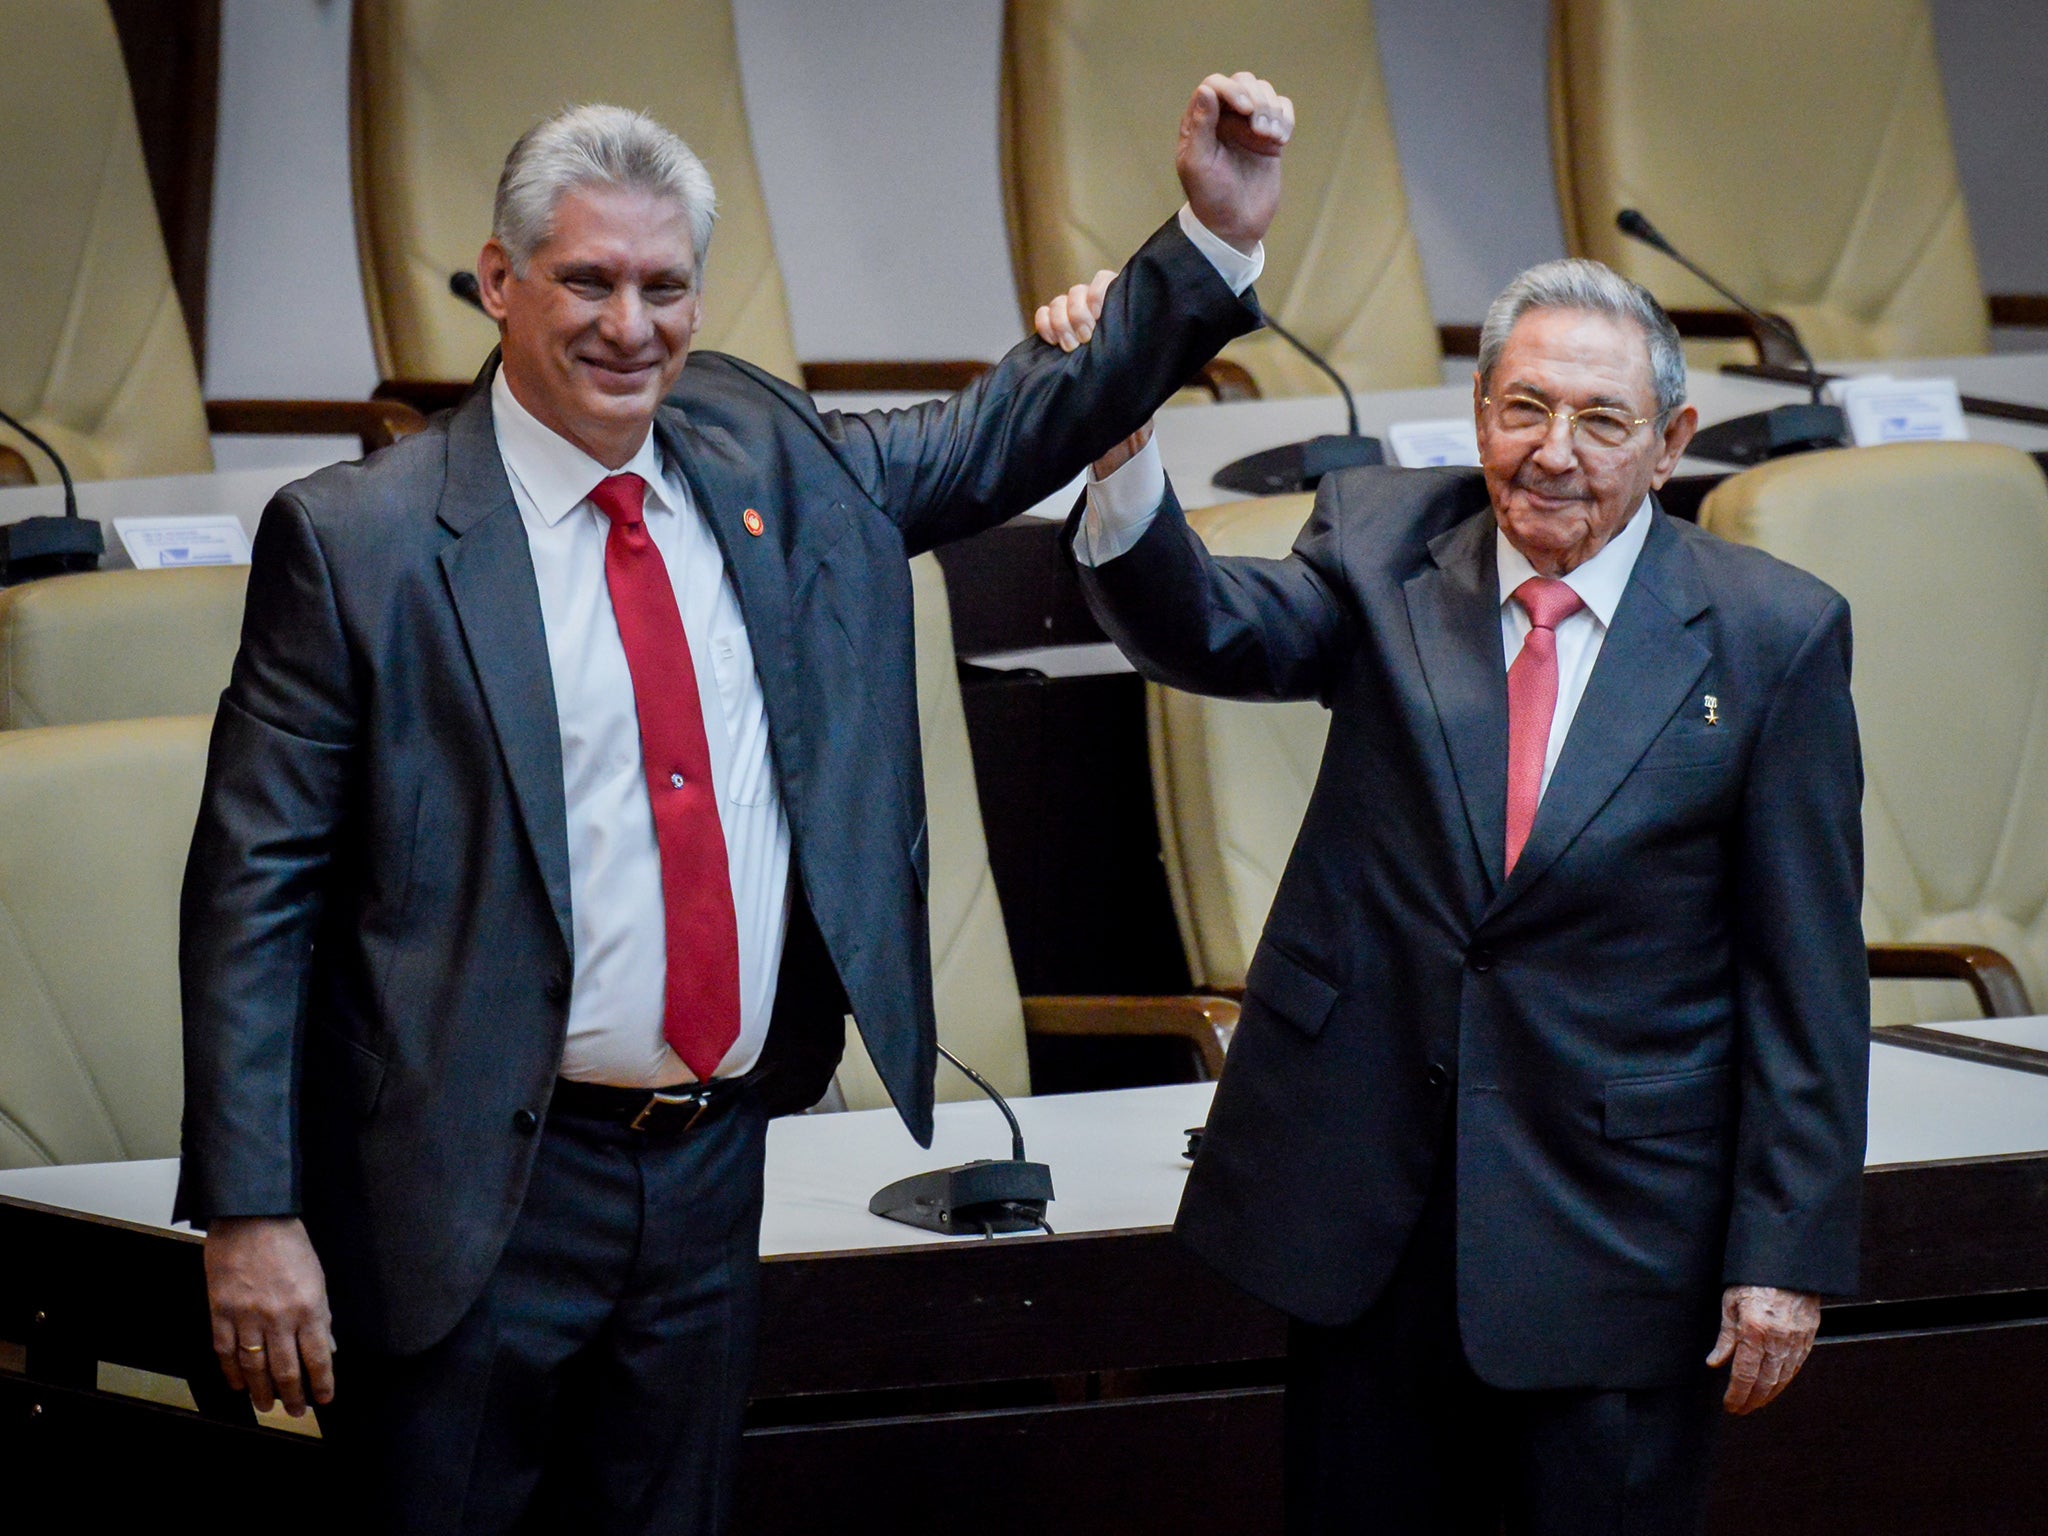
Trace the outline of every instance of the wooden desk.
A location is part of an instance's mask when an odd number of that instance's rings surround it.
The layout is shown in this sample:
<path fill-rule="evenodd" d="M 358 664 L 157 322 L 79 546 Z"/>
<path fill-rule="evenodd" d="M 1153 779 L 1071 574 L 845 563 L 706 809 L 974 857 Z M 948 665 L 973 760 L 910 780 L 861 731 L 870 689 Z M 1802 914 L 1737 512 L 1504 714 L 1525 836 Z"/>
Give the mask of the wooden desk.
<path fill-rule="evenodd" d="M 867 1216 L 865 1198 L 879 1183 L 917 1169 L 1002 1149 L 999 1118 L 986 1104 L 942 1105 L 934 1151 L 921 1153 L 887 1112 L 781 1120 L 770 1136 L 761 1359 L 745 1438 L 742 1531 L 758 1533 L 852 1529 L 1224 1533 L 1277 1531 L 1283 1321 L 1195 1264 L 1165 1230 L 1182 1184 L 1181 1131 L 1202 1119 L 1210 1088 L 1187 1086 L 1021 1101 L 1032 1153 L 1053 1165 L 1057 1236 L 950 1241 Z M 2048 1529 L 2048 1480 L 2037 1408 L 2048 1388 L 2048 1079 L 1880 1046 L 1874 1054 L 1863 1297 L 1828 1311 L 1824 1339 L 1799 1386 L 1762 1417 L 1730 1424 L 1714 1529 L 1870 1536 Z M 147 1163 L 0 1173 L 0 1335 L 30 1342 L 29 1375 L 0 1375 L 0 1451 L 14 1491 L 90 1489 L 100 1502 L 131 1487 L 142 1501 L 225 1477 L 247 1498 L 305 1507 L 303 1479 L 318 1477 L 319 1442 L 257 1428 L 209 1383 L 197 1239 L 165 1226 L 174 1165 Z M 211 1415 L 146 1406 L 94 1389 L 100 1359 L 191 1378 Z M 1770 1519 L 1759 1528 L 1744 1513 L 1764 1488 Z"/>

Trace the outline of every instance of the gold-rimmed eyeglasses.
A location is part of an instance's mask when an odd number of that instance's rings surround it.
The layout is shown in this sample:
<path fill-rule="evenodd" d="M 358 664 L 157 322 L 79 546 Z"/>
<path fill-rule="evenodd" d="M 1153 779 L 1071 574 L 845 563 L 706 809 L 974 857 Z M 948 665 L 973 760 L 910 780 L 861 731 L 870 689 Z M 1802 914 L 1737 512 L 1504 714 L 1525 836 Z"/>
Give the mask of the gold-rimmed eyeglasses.
<path fill-rule="evenodd" d="M 1626 445 L 1638 427 L 1650 425 L 1658 418 L 1633 417 L 1617 408 L 1593 407 L 1577 411 L 1557 408 L 1528 395 L 1512 394 L 1497 398 L 1482 396 L 1482 403 L 1493 410 L 1495 427 L 1508 436 L 1528 439 L 1547 438 L 1559 417 L 1566 421 L 1568 437 L 1576 438 L 1582 431 L 1586 442 L 1601 448 L 1614 449 Z"/>

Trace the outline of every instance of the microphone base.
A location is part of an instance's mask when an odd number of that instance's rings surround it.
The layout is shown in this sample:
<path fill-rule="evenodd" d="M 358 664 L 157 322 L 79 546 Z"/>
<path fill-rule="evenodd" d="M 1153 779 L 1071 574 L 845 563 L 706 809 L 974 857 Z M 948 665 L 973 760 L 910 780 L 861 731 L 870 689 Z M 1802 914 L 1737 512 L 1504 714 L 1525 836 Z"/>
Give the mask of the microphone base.
<path fill-rule="evenodd" d="M 1054 1199 L 1049 1167 L 1040 1163 L 1009 1159 L 976 1161 L 919 1174 L 888 1184 L 870 1199 L 870 1213 L 925 1230 L 948 1235 L 989 1235 L 1041 1229 L 1047 1203 Z"/>
<path fill-rule="evenodd" d="M 1790 454 L 1845 446 L 1849 435 L 1844 411 L 1832 405 L 1806 403 L 1784 405 L 1721 422 L 1698 431 L 1688 447 L 1687 454 L 1745 467 Z"/>
<path fill-rule="evenodd" d="M 95 570 L 105 549 L 103 525 L 92 519 L 61 516 L 39 516 L 0 526 L 0 587 L 42 577 Z"/>
<path fill-rule="evenodd" d="M 1381 443 L 1374 437 L 1330 434 L 1254 453 L 1226 465 L 1212 477 L 1212 486 L 1252 496 L 1273 495 L 1313 490 L 1325 475 L 1347 468 L 1386 463 Z"/>

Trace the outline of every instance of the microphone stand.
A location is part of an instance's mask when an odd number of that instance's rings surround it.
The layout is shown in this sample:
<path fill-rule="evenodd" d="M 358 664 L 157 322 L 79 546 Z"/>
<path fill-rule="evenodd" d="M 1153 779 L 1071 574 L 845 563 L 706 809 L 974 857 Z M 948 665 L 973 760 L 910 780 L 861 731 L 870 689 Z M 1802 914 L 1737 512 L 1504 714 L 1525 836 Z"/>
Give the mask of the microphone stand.
<path fill-rule="evenodd" d="M 1021 1127 L 1002 1094 L 980 1074 L 939 1044 L 937 1053 L 963 1073 L 998 1106 L 1011 1132 L 1011 1157 L 1004 1161 L 981 1159 L 908 1177 L 885 1186 L 870 1199 L 870 1213 L 912 1226 L 949 1235 L 994 1234 L 1032 1230 L 1053 1231 L 1045 1220 L 1045 1207 L 1054 1197 L 1048 1166 L 1027 1160 Z"/>
<path fill-rule="evenodd" d="M 1808 404 L 1789 404 L 1723 421 L 1697 431 L 1687 450 L 1689 454 L 1744 466 L 1795 453 L 1843 446 L 1849 433 L 1842 409 L 1822 402 L 1824 380 L 1808 348 L 1795 329 L 1780 318 L 1756 308 L 1680 252 L 1637 209 L 1625 208 L 1616 215 L 1616 226 L 1622 233 L 1656 250 L 1676 262 L 1746 314 L 1788 341 L 1801 357 L 1811 398 Z"/>
<path fill-rule="evenodd" d="M 1347 434 L 1327 434 L 1247 455 L 1221 468 L 1211 479 L 1215 487 L 1254 496 L 1313 490 L 1324 475 L 1352 467 L 1385 463 L 1384 454 L 1379 439 L 1361 435 L 1353 392 L 1328 361 L 1269 315 L 1263 324 L 1311 362 L 1335 384 L 1346 406 Z"/>
<path fill-rule="evenodd" d="M 74 483 L 65 461 L 44 438 L 10 415 L 0 411 L 0 422 L 13 429 L 50 459 L 58 471 L 64 492 L 65 512 L 62 517 L 38 516 L 0 526 L 0 587 L 51 575 L 95 570 L 105 549 L 104 530 L 97 521 L 79 517 Z"/>

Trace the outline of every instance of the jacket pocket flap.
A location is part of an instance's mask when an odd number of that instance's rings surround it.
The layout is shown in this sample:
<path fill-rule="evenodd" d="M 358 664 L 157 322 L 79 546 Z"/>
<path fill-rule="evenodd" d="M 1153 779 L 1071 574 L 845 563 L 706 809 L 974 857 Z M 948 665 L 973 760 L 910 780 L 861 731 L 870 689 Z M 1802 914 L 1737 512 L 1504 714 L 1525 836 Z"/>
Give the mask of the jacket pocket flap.
<path fill-rule="evenodd" d="M 1719 1065 L 1683 1073 L 1610 1082 L 1605 1086 L 1604 1133 L 1608 1139 L 1621 1140 L 1709 1129 L 1721 1125 L 1728 1115 L 1729 1066 Z"/>
<path fill-rule="evenodd" d="M 1303 1034 L 1314 1037 L 1322 1031 L 1340 991 L 1270 943 L 1261 943 L 1246 976 L 1246 996 L 1262 1003 Z"/>
<path fill-rule="evenodd" d="M 385 1059 L 357 1041 L 326 1025 L 315 1023 L 310 1028 L 310 1039 L 325 1046 L 330 1057 L 330 1065 L 344 1076 L 348 1084 L 348 1097 L 358 1115 L 367 1117 L 374 1109 L 379 1098 L 386 1067 Z"/>

